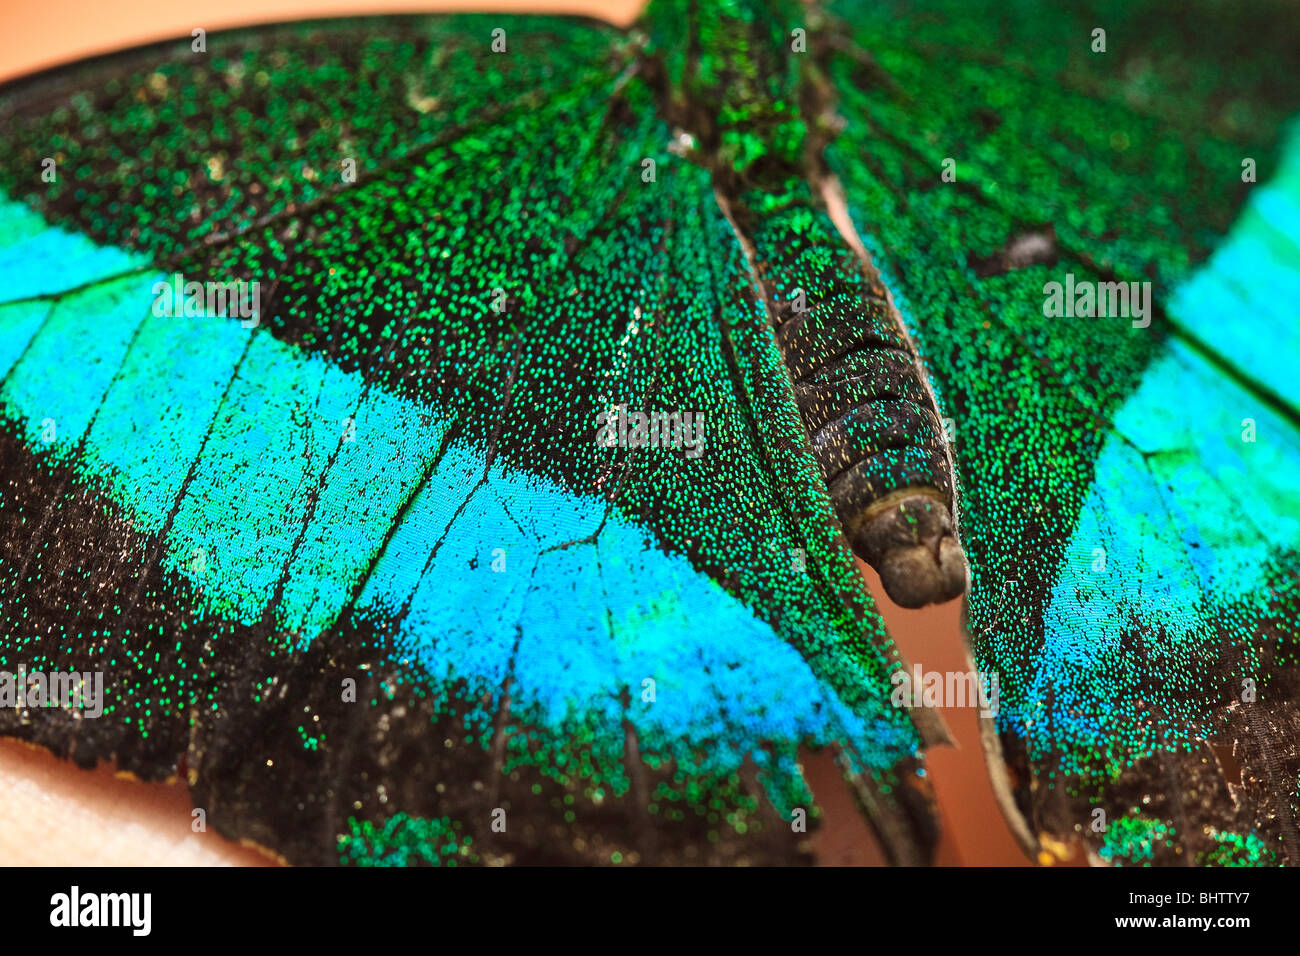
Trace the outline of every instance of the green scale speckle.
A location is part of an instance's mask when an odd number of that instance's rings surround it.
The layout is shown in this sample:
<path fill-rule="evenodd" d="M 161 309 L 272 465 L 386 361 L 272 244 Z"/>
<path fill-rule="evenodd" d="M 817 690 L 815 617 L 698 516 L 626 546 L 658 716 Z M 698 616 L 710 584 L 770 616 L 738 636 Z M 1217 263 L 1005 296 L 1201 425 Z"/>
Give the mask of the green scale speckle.
<path fill-rule="evenodd" d="M 1233 223 L 1242 199 L 1240 156 L 1275 162 L 1277 126 L 1300 100 L 1291 76 L 1293 17 L 1242 56 L 1238 28 L 1215 21 L 1218 46 L 1184 48 L 1163 24 L 1170 6 L 1102 4 L 1069 17 L 1021 4 L 657 3 L 631 32 L 557 18 L 478 16 L 320 22 L 210 35 L 204 56 L 183 41 L 101 59 L 0 90 L 0 188 L 0 262 L 15 292 L 0 288 L 0 663 L 106 672 L 105 720 L 0 715 L 0 727 L 89 765 L 105 757 L 149 780 L 187 768 L 192 793 L 217 828 L 308 863 L 782 862 L 809 858 L 794 812 L 820 816 L 800 767 L 801 746 L 828 745 L 893 860 L 926 861 L 936 838 L 921 757 L 933 715 L 890 706 L 891 676 L 905 669 L 853 565 L 853 551 L 872 561 L 899 602 L 918 604 L 960 592 L 970 578 L 969 627 L 978 664 L 1001 674 L 999 728 L 1027 840 L 1081 836 L 1107 862 L 1294 862 L 1295 707 L 1296 544 L 1249 554 L 1266 598 L 1211 593 L 1194 615 L 1132 600 L 1120 639 L 1080 647 L 1060 637 L 1096 596 L 1056 586 L 1076 560 L 1068 550 L 1117 456 L 1149 485 L 1189 483 L 1196 456 L 1154 454 L 1114 423 L 1172 347 L 1163 316 L 1144 334 L 1125 323 L 1043 321 L 1046 269 L 1085 280 L 1150 279 L 1160 308 Z M 263 298 L 256 330 L 213 316 L 159 319 L 144 294 L 155 274 L 199 281 L 258 280 Z M 596 417 L 617 408 L 704 413 L 704 449 L 598 447 Z M 1106 18 L 1122 69 L 1098 70 L 1085 41 L 1093 18 Z M 1248 772 L 1230 798 L 1213 750 L 1234 739 Z M 1250 375 L 1223 361 L 1187 380 L 1250 389 Z M 1265 696 L 1233 710 L 1224 687 L 1254 675 Z M 56 441 L 39 439 L 44 406 L 71 398 Z M 835 223 L 837 183 L 862 238 Z M 1294 419 L 1273 408 L 1279 443 L 1290 450 Z M 1089 836 L 1090 808 L 1106 808 L 1111 830 Z M 956 157 L 957 182 L 938 178 L 946 157 Z"/>

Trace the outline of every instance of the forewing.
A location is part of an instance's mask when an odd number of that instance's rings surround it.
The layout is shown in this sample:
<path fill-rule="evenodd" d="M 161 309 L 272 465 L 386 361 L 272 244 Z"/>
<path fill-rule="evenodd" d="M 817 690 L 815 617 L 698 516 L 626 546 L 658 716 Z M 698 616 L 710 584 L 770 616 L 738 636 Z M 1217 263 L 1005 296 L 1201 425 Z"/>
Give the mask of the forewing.
<path fill-rule="evenodd" d="M 209 823 L 300 862 L 788 861 L 807 857 L 802 820 L 817 813 L 797 762 L 801 745 L 831 745 L 894 859 L 925 860 L 933 837 L 913 722 L 888 702 L 898 662 L 843 543 L 753 280 L 705 172 L 680 158 L 622 34 L 579 21 L 473 17 L 330 22 L 210 35 L 202 55 L 187 43 L 146 49 L 11 86 L 0 100 L 3 374 L 3 506 L 0 510 L 0 660 L 34 669 L 104 673 L 106 707 L 99 720 L 70 709 L 0 711 L 0 728 L 91 765 L 102 758 L 149 780 L 183 771 Z M 651 441 L 631 416 L 671 415 Z"/>

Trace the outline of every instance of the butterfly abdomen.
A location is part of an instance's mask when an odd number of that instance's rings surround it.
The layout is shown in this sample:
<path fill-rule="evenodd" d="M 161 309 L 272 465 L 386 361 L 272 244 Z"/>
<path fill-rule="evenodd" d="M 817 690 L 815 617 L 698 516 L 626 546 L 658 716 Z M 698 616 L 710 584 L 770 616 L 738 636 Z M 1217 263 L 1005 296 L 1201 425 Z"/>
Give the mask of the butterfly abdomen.
<path fill-rule="evenodd" d="M 806 185 L 799 182 L 782 197 L 751 195 L 740 218 L 749 244 L 809 440 L 848 539 L 856 553 L 877 569 L 890 596 L 901 605 L 913 607 L 953 598 L 966 589 L 967 567 L 953 521 L 954 491 L 950 454 L 937 411 L 912 345 L 880 280 L 870 274 Z"/>
<path fill-rule="evenodd" d="M 884 285 L 836 227 L 810 183 L 822 174 L 824 141 L 833 131 L 825 84 L 807 56 L 801 7 L 779 0 L 712 6 L 660 1 L 651 7 L 645 22 L 652 37 L 644 66 L 661 93 L 663 112 L 701 144 L 693 158 L 710 168 L 719 198 L 753 261 L 811 446 L 853 551 L 877 569 L 890 596 L 903 606 L 916 607 L 957 596 L 967 588 L 967 563 L 956 537 L 951 457 L 930 390 Z M 664 58 L 660 52 L 687 23 L 712 39 L 711 49 L 690 62 Z"/>

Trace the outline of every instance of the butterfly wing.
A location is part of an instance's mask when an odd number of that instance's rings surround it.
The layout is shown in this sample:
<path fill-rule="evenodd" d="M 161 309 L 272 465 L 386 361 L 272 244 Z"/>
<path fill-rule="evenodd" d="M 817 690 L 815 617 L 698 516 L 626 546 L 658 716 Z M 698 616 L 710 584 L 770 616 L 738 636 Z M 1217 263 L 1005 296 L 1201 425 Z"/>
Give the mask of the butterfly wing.
<path fill-rule="evenodd" d="M 1300 141 L 1284 136 L 1284 122 L 1300 105 L 1300 18 L 1283 4 L 1261 4 L 1249 14 L 1219 5 L 997 3 L 833 3 L 849 42 L 834 41 L 828 69 L 847 128 L 826 152 L 864 239 L 899 301 L 934 378 L 942 414 L 952 419 L 962 502 L 960 529 L 973 568 L 967 626 L 976 660 L 1001 678 L 991 759 L 1024 843 L 1048 859 L 1081 836 L 1094 858 L 1116 863 L 1294 863 L 1300 856 L 1296 819 L 1300 732 L 1297 687 L 1300 401 L 1292 372 L 1298 354 L 1294 307 L 1298 269 Z M 1149 282 L 1151 308 L 1099 312 L 1082 297 L 1123 282 L 1135 307 Z"/>
<path fill-rule="evenodd" d="M 211 35 L 202 54 L 187 43 L 148 48 L 13 85 L 0 93 L 0 171 L 3 464 L 0 468 L 0 662 L 104 677 L 102 718 L 71 709 L 0 711 L 0 728 L 90 765 L 104 758 L 148 780 L 183 772 L 209 823 L 299 862 L 785 861 L 806 858 L 803 821 L 817 812 L 798 763 L 802 745 L 830 745 L 893 859 L 925 860 L 934 837 L 915 724 L 888 701 L 898 661 L 843 542 L 747 262 L 702 170 L 682 160 L 621 34 L 593 24 L 555 19 L 462 17 L 317 23 Z"/>

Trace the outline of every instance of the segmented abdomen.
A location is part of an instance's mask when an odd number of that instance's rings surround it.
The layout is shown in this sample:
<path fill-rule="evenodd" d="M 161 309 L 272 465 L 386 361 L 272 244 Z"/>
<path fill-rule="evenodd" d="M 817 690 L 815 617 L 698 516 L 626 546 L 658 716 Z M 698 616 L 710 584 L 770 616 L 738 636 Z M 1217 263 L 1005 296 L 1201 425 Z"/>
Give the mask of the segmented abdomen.
<path fill-rule="evenodd" d="M 853 549 L 879 571 L 894 599 L 911 607 L 954 596 L 965 588 L 965 562 L 958 546 L 952 517 L 954 489 L 949 451 L 935 404 L 918 364 L 916 353 L 881 282 L 873 276 L 808 188 L 802 183 L 790 186 L 788 200 L 775 206 L 770 195 L 755 196 L 737 218 L 751 250 L 813 452 L 824 472 L 832 499 Z"/>

